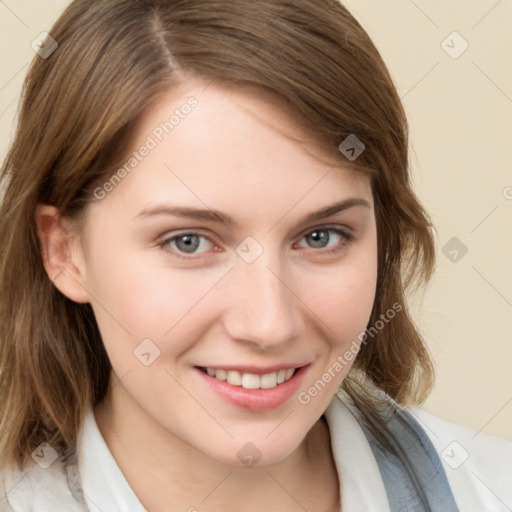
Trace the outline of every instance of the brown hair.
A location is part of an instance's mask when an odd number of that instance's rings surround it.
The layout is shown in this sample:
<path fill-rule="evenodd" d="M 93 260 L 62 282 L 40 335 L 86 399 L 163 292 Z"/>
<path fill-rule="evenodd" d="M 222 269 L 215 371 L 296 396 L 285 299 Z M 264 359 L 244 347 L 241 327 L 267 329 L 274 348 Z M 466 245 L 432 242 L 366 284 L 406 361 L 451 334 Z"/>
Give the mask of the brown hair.
<path fill-rule="evenodd" d="M 16 135 L 1 171 L 0 184 L 4 192 L 0 216 L 0 461 L 22 468 L 40 442 L 48 442 L 57 450 L 66 450 L 76 442 L 77 431 L 87 411 L 105 397 L 111 367 L 90 305 L 75 303 L 59 293 L 44 270 L 34 215 L 39 203 L 54 205 L 63 217 L 76 220 L 94 198 L 91 192 L 110 175 L 136 121 L 156 97 L 189 76 L 228 85 L 257 87 L 270 93 L 286 107 L 338 162 L 370 174 L 375 204 L 378 235 L 378 285 L 369 327 L 397 302 L 403 307 L 398 315 L 361 346 L 350 377 L 360 373 L 400 403 L 421 401 L 431 388 L 433 373 L 429 355 L 407 311 L 404 294 L 408 287 L 429 279 L 434 263 L 434 246 L 429 219 L 411 188 L 408 161 L 408 127 L 406 117 L 388 70 L 368 35 L 354 18 L 337 0 L 216 0 L 213 4 L 202 0 L 74 0 L 49 32 L 60 46 L 47 59 L 35 56 L 24 85 Z M 352 163 L 337 148 L 348 135 L 355 134 L 367 149 Z"/>

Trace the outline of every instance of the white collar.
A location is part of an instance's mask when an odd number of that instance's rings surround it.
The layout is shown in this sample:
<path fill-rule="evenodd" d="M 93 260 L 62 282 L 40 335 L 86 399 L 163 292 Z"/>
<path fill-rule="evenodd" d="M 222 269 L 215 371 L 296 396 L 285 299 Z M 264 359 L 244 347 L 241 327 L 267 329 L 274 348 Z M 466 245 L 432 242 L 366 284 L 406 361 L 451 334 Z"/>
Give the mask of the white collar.
<path fill-rule="evenodd" d="M 365 435 L 353 413 L 347 405 L 339 396 L 335 394 L 324 415 L 329 426 L 332 452 L 340 481 L 340 489 L 342 508 L 343 512 L 390 512 L 389 504 L 383 481 L 375 458 Z"/>
<path fill-rule="evenodd" d="M 350 409 L 336 394 L 325 413 L 330 433 L 333 456 L 339 477 L 343 512 L 390 512 L 387 496 L 377 463 L 362 429 Z M 147 512 L 138 499 L 112 455 L 102 436 L 91 408 L 84 420 L 78 442 L 78 452 L 79 470 L 84 497 L 90 510 L 115 510 L 121 512 Z"/>
<path fill-rule="evenodd" d="M 102 436 L 95 419 L 93 409 L 90 409 L 84 420 L 77 445 L 79 471 L 84 498 L 90 510 L 129 512 L 147 512 L 138 499 L 112 455 Z"/>

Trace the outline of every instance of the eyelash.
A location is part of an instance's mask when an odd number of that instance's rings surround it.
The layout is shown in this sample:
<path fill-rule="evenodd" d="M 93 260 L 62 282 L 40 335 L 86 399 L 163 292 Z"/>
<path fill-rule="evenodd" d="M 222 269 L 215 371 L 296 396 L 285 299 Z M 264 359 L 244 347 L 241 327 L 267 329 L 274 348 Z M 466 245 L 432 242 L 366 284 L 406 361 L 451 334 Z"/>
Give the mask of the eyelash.
<path fill-rule="evenodd" d="M 312 248 L 314 251 L 324 255 L 334 254 L 343 250 L 345 246 L 354 240 L 354 235 L 338 227 L 326 226 L 322 226 L 310 229 L 301 236 L 301 240 L 317 231 L 326 231 L 330 233 L 334 233 L 341 237 L 341 241 L 333 248 L 325 250 Z M 203 253 L 183 253 L 169 247 L 172 242 L 182 237 L 189 235 L 193 235 L 207 240 L 215 246 L 216 244 L 207 236 L 201 233 L 194 231 L 184 231 L 170 237 L 166 238 L 158 243 L 159 247 L 165 250 L 170 251 L 177 257 L 185 259 L 192 259 Z"/>

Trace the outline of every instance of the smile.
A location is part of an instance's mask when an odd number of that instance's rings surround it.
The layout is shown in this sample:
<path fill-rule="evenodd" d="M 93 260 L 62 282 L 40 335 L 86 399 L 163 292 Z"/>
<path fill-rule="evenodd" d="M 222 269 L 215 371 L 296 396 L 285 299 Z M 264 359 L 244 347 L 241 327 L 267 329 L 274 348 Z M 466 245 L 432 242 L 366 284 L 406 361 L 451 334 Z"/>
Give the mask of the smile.
<path fill-rule="evenodd" d="M 201 368 L 202 371 L 211 377 L 221 381 L 225 381 L 231 385 L 241 387 L 245 389 L 271 389 L 289 380 L 294 374 L 296 370 L 295 368 L 284 369 L 270 373 L 259 375 L 252 373 L 245 373 L 233 370 L 216 369 L 208 367 L 209 368 Z"/>
<path fill-rule="evenodd" d="M 225 401 L 238 408 L 254 412 L 272 409 L 279 407 L 290 401 L 297 393 L 306 373 L 312 365 L 308 363 L 291 364 L 264 368 L 252 367 L 228 367 L 221 368 L 197 366 L 194 369 L 201 382 L 206 388 Z"/>

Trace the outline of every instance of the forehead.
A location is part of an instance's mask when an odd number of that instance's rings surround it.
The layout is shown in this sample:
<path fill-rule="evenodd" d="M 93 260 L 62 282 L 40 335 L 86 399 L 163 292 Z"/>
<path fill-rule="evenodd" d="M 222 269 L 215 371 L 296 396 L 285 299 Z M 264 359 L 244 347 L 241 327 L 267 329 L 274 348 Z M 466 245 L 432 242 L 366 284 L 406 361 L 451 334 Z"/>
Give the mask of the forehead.
<path fill-rule="evenodd" d="M 260 90 L 250 89 L 237 90 L 216 85 L 190 81 L 167 92 L 151 105 L 138 121 L 124 161 L 125 175 L 101 203 L 109 203 L 111 208 L 123 208 L 133 214 L 155 203 L 175 202 L 203 208 L 208 207 L 225 211 L 238 220 L 240 216 L 247 218 L 266 214 L 269 222 L 292 208 L 297 208 L 299 213 L 324 206 L 347 197 L 365 197 L 371 204 L 371 195 L 368 177 L 343 165 L 342 156 L 336 161 L 324 153 L 277 98 Z"/>

